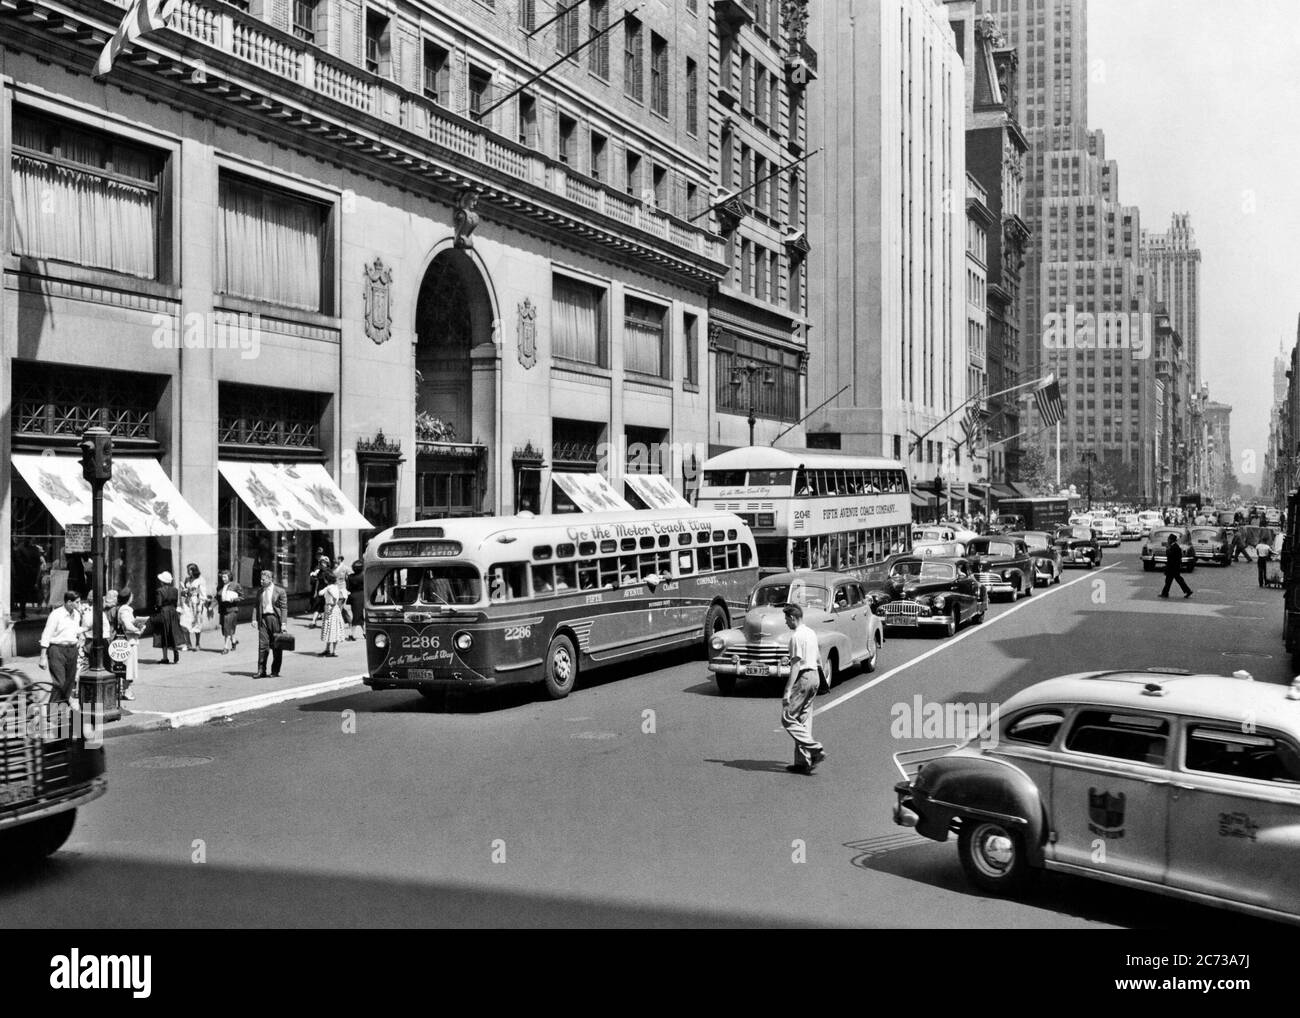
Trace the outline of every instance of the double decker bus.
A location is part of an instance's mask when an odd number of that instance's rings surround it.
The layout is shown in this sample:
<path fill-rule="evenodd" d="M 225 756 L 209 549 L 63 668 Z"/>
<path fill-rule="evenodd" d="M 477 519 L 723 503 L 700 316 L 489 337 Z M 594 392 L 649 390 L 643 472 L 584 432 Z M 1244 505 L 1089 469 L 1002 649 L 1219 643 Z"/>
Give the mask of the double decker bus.
<path fill-rule="evenodd" d="M 763 574 L 802 568 L 831 569 L 866 576 L 890 555 L 911 551 L 911 501 L 909 480 L 903 464 L 895 459 L 754 446 L 731 450 L 706 460 L 696 503 L 702 509 L 737 513 L 754 531 L 760 569 Z"/>
<path fill-rule="evenodd" d="M 480 518 L 419 522 L 388 529 L 369 543 L 364 561 L 368 674 L 364 682 L 373 689 L 415 689 L 432 699 L 449 690 L 537 682 L 552 700 L 568 696 L 581 670 L 689 645 L 701 646 L 740 614 L 758 578 L 756 550 L 751 530 L 734 514 L 685 507 L 680 509 Z"/>

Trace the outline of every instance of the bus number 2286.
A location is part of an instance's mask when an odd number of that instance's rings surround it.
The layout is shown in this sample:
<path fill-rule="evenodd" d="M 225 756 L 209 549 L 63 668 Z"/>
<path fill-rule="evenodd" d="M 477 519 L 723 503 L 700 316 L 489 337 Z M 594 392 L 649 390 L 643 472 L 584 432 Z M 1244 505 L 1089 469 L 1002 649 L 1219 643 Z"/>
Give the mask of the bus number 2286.
<path fill-rule="evenodd" d="M 524 626 L 509 627 L 504 630 L 504 641 L 518 641 L 530 638 L 531 634 L 531 625 L 522 625 Z"/>
<path fill-rule="evenodd" d="M 422 636 L 418 635 L 412 636 L 402 636 L 402 649 L 438 649 L 440 645 L 439 636 Z"/>

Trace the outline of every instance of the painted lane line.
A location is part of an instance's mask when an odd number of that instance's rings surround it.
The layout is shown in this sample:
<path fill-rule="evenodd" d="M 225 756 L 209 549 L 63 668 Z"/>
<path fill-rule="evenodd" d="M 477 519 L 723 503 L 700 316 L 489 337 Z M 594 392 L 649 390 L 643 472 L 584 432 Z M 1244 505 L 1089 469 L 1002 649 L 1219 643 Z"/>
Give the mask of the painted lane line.
<path fill-rule="evenodd" d="M 973 626 L 909 661 L 895 667 L 813 711 L 813 717 L 828 711 L 911 667 L 996 624 L 1022 608 L 1041 603 L 1042 599 L 1065 590 L 1077 583 L 1094 577 L 1098 574 L 1114 567 L 1120 563 L 1113 563 L 1096 570 L 1091 570 L 1076 579 L 1045 590 L 1040 594 L 1024 599 L 1007 610 L 977 626 Z"/>

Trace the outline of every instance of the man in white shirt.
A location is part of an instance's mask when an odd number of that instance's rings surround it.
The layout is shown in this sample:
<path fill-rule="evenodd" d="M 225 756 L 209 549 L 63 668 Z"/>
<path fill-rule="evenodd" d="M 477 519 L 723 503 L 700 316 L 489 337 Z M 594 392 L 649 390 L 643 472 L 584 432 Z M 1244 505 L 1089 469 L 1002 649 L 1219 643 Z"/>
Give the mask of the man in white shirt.
<path fill-rule="evenodd" d="M 785 622 L 792 633 L 790 640 L 791 673 L 783 696 L 782 724 L 795 743 L 795 762 L 786 768 L 789 772 L 810 775 L 826 756 L 824 747 L 810 736 L 812 704 L 819 687 L 819 647 L 816 632 L 802 623 L 803 609 L 794 603 L 784 607 Z"/>
<path fill-rule="evenodd" d="M 43 670 L 48 668 L 54 689 L 51 700 L 65 702 L 73 698 L 77 669 L 77 659 L 83 633 L 80 597 L 75 591 L 68 591 L 64 596 L 63 608 L 52 610 L 39 641 L 40 647 L 39 667 Z"/>

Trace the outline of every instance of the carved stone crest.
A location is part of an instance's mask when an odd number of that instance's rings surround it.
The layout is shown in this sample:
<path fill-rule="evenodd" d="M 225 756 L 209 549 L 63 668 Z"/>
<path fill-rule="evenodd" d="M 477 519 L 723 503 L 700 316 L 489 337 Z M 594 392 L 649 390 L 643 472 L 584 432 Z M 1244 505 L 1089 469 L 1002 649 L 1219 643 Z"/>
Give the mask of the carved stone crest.
<path fill-rule="evenodd" d="M 458 197 L 454 219 L 455 228 L 454 247 L 462 249 L 473 249 L 472 233 L 479 223 L 480 217 L 476 210 L 479 196 L 472 188 L 464 188 Z"/>
<path fill-rule="evenodd" d="M 392 273 L 390 268 L 386 267 L 380 258 L 376 258 L 373 264 L 365 267 L 364 296 L 365 313 L 364 320 L 366 334 L 377 344 L 382 344 L 390 338 L 392 321 L 390 293 Z"/>
<path fill-rule="evenodd" d="M 519 304 L 518 311 L 519 316 L 518 331 L 518 360 L 525 369 L 531 369 L 536 362 L 536 323 L 537 309 L 530 298 L 526 298 Z"/>

